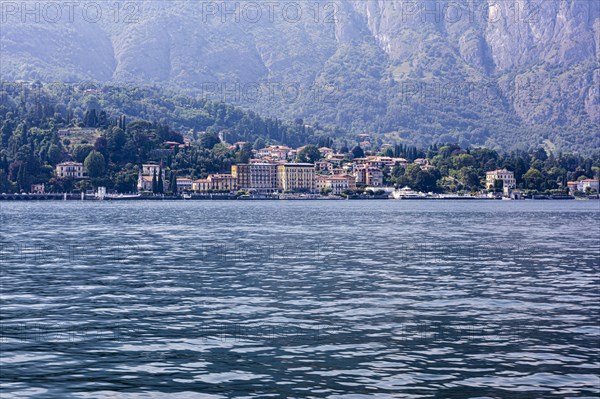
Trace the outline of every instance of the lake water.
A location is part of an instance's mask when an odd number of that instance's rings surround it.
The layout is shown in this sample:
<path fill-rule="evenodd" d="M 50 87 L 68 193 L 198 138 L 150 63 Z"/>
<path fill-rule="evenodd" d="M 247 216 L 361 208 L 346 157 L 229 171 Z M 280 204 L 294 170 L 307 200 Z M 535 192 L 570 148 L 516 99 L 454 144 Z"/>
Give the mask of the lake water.
<path fill-rule="evenodd" d="M 1 241 L 0 381 L 2 398 L 388 398 L 600 398 L 600 203 L 596 201 L 388 201 L 208 202 L 74 202 L 0 203 Z"/>

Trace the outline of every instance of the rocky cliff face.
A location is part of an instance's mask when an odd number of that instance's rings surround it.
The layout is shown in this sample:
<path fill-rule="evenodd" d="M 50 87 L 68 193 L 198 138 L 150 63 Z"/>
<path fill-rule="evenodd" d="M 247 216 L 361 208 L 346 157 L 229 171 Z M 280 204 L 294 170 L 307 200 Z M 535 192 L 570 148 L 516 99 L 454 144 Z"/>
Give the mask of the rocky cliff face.
<path fill-rule="evenodd" d="M 316 2 L 281 2 L 270 8 L 251 2 L 235 2 L 233 6 L 218 2 L 145 2 L 132 9 L 130 2 L 122 2 L 117 14 L 114 5 L 106 5 L 102 20 L 92 23 L 75 13 L 75 20 L 50 24 L 42 13 L 39 23 L 23 19 L 23 15 L 4 9 L 0 42 L 2 53 L 1 67 L 2 79 L 87 80 L 164 84 L 223 99 L 282 117 L 304 117 L 357 130 L 375 131 L 388 136 L 422 142 L 445 139 L 508 147 L 535 144 L 547 139 L 559 147 L 579 149 L 582 134 L 587 142 L 600 143 L 594 130 L 600 126 L 600 70 L 597 62 L 600 50 L 600 2 L 577 0 L 452 1 L 448 0 L 391 1 L 387 0 L 323 0 Z"/>

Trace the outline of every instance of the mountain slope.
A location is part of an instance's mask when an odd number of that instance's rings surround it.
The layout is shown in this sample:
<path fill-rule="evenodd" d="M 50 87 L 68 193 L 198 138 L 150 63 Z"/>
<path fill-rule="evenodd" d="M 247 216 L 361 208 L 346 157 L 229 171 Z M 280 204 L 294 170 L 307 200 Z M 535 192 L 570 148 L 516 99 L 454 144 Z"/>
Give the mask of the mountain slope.
<path fill-rule="evenodd" d="M 392 140 L 406 140 L 422 145 L 441 140 L 508 148 L 527 147 L 548 141 L 559 148 L 583 151 L 591 147 L 600 147 L 600 96 L 599 89 L 600 3 L 586 0 L 516 0 L 512 2 L 423 0 L 416 2 L 381 0 L 325 0 L 314 2 L 283 2 L 269 14 L 263 6 L 260 15 L 251 13 L 254 2 L 236 2 L 230 9 L 217 2 L 143 2 L 135 10 L 135 22 L 113 21 L 109 4 L 102 20 L 94 24 L 75 18 L 74 23 L 23 22 L 21 17 L 7 17 L 2 27 L 0 42 L 2 53 L 0 70 L 4 79 L 153 83 L 252 108 L 271 116 L 298 117 L 338 125 L 359 132 L 377 132 Z"/>

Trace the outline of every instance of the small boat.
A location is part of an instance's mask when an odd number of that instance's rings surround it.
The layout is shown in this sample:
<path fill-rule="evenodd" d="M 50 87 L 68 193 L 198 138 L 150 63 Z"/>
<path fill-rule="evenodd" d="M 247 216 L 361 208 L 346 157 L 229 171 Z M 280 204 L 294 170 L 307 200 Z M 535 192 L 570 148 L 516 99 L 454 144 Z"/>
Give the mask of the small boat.
<path fill-rule="evenodd" d="M 139 194 L 108 194 L 103 197 L 103 198 L 107 200 L 132 200 L 141 198 L 143 197 Z"/>
<path fill-rule="evenodd" d="M 404 187 L 404 188 L 393 191 L 392 194 L 393 198 L 398 200 L 407 199 L 426 199 L 427 195 L 426 194 L 414 191 L 409 187 Z"/>

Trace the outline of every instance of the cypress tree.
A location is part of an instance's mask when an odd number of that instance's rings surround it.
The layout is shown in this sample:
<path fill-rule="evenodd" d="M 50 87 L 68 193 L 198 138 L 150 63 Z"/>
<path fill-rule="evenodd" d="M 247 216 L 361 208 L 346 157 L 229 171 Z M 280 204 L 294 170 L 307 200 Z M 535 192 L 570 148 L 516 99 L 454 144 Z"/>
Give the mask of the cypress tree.
<path fill-rule="evenodd" d="M 156 172 L 155 168 L 153 172 L 152 185 L 152 191 L 153 193 L 157 193 L 157 179 Z"/>
<path fill-rule="evenodd" d="M 171 175 L 171 192 L 174 194 L 172 195 L 176 195 L 178 194 L 177 183 L 176 172 L 172 172 Z"/>
<path fill-rule="evenodd" d="M 157 185 L 157 192 L 162 194 L 164 191 L 163 181 L 162 176 L 162 168 L 159 168 L 158 180 Z"/>

